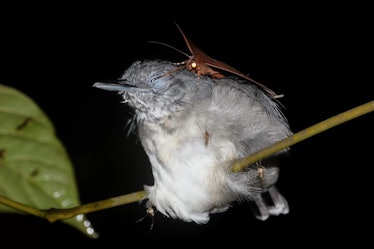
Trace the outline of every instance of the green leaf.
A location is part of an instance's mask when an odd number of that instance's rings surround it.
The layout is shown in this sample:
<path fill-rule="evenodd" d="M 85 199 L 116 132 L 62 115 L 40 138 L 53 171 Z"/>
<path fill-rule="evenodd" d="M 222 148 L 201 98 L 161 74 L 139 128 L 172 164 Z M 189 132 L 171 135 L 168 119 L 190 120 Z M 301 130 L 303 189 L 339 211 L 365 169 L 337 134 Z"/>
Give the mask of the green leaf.
<path fill-rule="evenodd" d="M 33 100 L 24 94 L 13 88 L 0 84 L 0 195 L 4 196 L 8 198 L 39 209 L 62 208 L 69 208 L 79 206 L 80 202 L 72 164 L 64 147 L 57 137 L 53 126 L 49 119 Z M 71 219 L 61 220 L 65 223 L 74 227 L 88 236 L 94 238 L 98 236 L 92 227 L 90 222 L 85 215 L 79 215 Z M 0 212 L 18 212 L 10 207 L 0 204 Z"/>

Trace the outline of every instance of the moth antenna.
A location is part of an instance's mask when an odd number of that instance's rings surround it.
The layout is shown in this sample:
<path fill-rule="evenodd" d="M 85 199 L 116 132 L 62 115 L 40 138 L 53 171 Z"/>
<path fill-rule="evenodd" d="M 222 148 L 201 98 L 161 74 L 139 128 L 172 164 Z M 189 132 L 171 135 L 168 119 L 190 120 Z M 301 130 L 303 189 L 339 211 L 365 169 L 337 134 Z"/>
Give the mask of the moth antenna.
<path fill-rule="evenodd" d="M 183 31 L 175 21 L 175 24 L 178 29 L 182 35 L 185 42 L 188 48 L 193 55 L 193 50 L 190 44 L 191 43 L 190 41 L 186 36 Z"/>
<path fill-rule="evenodd" d="M 181 50 L 166 43 L 155 41 L 148 41 L 148 42 L 161 45 L 168 47 L 184 55 L 189 58 L 191 58 L 191 56 Z"/>

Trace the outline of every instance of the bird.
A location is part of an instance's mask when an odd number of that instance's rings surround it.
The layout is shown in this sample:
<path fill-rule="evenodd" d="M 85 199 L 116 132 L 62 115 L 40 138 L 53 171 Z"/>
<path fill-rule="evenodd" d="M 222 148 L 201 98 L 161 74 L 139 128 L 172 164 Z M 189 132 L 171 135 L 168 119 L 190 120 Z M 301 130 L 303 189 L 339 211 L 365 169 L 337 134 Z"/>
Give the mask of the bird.
<path fill-rule="evenodd" d="M 175 63 L 159 59 L 135 60 L 118 79 L 109 82 L 99 81 L 94 83 L 93 87 L 104 90 L 117 92 L 121 97 L 121 102 L 133 109 L 132 124 L 151 165 L 153 180 L 153 185 L 144 185 L 145 197 L 145 207 L 149 210 L 160 212 L 166 217 L 199 224 L 207 224 L 212 215 L 225 212 L 236 205 L 246 202 L 251 204 L 254 217 L 263 221 L 272 216 L 289 213 L 289 206 L 287 200 L 276 187 L 282 158 L 288 157 L 289 153 L 287 148 L 268 156 L 238 172 L 231 172 L 231 162 L 256 152 L 293 134 L 284 113 L 278 103 L 256 85 L 240 77 L 230 76 L 218 79 L 203 75 L 199 77 L 194 73 L 186 69 L 178 70 Z"/>

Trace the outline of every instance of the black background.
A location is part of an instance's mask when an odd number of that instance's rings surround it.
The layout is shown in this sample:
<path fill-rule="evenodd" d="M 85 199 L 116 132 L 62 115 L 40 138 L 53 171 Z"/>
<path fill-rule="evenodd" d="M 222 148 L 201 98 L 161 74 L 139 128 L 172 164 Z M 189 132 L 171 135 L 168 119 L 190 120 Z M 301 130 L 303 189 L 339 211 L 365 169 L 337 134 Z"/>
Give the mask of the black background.
<path fill-rule="evenodd" d="M 118 78 L 135 59 L 154 58 L 182 61 L 186 57 L 168 48 L 146 42 L 152 40 L 164 42 L 188 52 L 184 42 L 174 23 L 176 21 L 192 41 L 213 58 L 223 61 L 285 96 L 281 101 L 286 108 L 285 112 L 294 133 L 332 116 L 372 100 L 372 37 L 371 15 L 366 6 L 316 6 L 233 6 L 220 9 L 201 9 L 197 3 L 185 2 L 173 11 L 163 13 L 144 6 L 137 7 L 113 6 L 109 9 L 99 6 L 93 11 L 87 6 L 16 6 L 4 8 L 1 22 L 0 71 L 0 83 L 14 87 L 32 97 L 46 113 L 55 125 L 57 134 L 66 147 L 73 162 L 82 203 L 87 203 L 141 190 L 144 184 L 153 184 L 149 162 L 135 136 L 126 137 L 125 125 L 131 111 L 121 103 L 118 95 L 91 87 L 94 82 Z M 137 223 L 144 215 L 144 205 L 135 203 L 87 214 L 99 234 L 100 239 L 90 239 L 74 229 L 59 222 L 51 224 L 39 218 L 29 216 L 0 214 L 0 248 L 8 248 L 26 244 L 46 249 L 53 246 L 122 247 L 147 245 L 182 246 L 188 243 L 198 245 L 203 242 L 241 244 L 247 247 L 272 245 L 289 246 L 321 245 L 352 242 L 357 245 L 369 242 L 368 232 L 373 220 L 371 206 L 367 203 L 372 195 L 371 173 L 373 146 L 373 114 L 367 114 L 292 146 L 288 163 L 282 168 L 278 187 L 289 201 L 290 213 L 263 221 L 255 220 L 246 204 L 235 206 L 225 213 L 213 215 L 207 225 L 196 225 L 166 218 L 159 214 L 155 216 L 153 230 L 149 231 L 152 220 L 147 218 Z M 178 8 L 188 10 L 184 18 L 179 12 Z"/>

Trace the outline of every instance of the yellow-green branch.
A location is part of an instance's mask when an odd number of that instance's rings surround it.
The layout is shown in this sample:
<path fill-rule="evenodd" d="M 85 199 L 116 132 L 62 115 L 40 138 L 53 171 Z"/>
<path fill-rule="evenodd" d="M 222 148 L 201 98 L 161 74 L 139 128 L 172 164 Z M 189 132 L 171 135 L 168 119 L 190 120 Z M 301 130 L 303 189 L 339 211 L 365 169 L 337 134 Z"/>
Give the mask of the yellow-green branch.
<path fill-rule="evenodd" d="M 235 161 L 232 165 L 232 172 L 237 172 L 243 170 L 250 165 L 274 153 L 289 147 L 304 140 L 333 127 L 368 113 L 374 111 L 374 100 L 367 103 L 351 109 L 307 128 L 297 133 L 266 148 L 244 158 Z M 59 220 L 71 218 L 79 214 L 84 214 L 110 208 L 135 202 L 140 201 L 146 196 L 145 190 L 136 192 L 91 203 L 68 209 L 56 209 L 40 210 L 9 199 L 5 197 L 0 196 L 0 203 L 13 208 L 22 212 L 44 218 L 51 222 Z"/>
<path fill-rule="evenodd" d="M 77 207 L 64 209 L 57 209 L 53 208 L 46 210 L 40 210 L 36 208 L 14 201 L 0 195 L 0 203 L 8 206 L 23 212 L 29 214 L 43 218 L 47 219 L 51 223 L 59 220 L 71 218 L 75 216 L 80 214 L 84 214 L 93 212 L 118 206 L 127 204 L 135 202 L 142 200 L 145 196 L 145 191 L 139 191 L 128 194 L 95 202 L 90 203 L 81 205 Z"/>
<path fill-rule="evenodd" d="M 241 171 L 248 166 L 274 153 L 284 149 L 302 141 L 326 130 L 350 120 L 358 117 L 368 113 L 374 111 L 374 100 L 367 103 L 351 109 L 335 116 L 329 118 L 325 120 L 296 133 L 295 134 L 261 150 L 246 157 L 235 161 L 232 165 L 232 171 L 237 172 Z"/>

